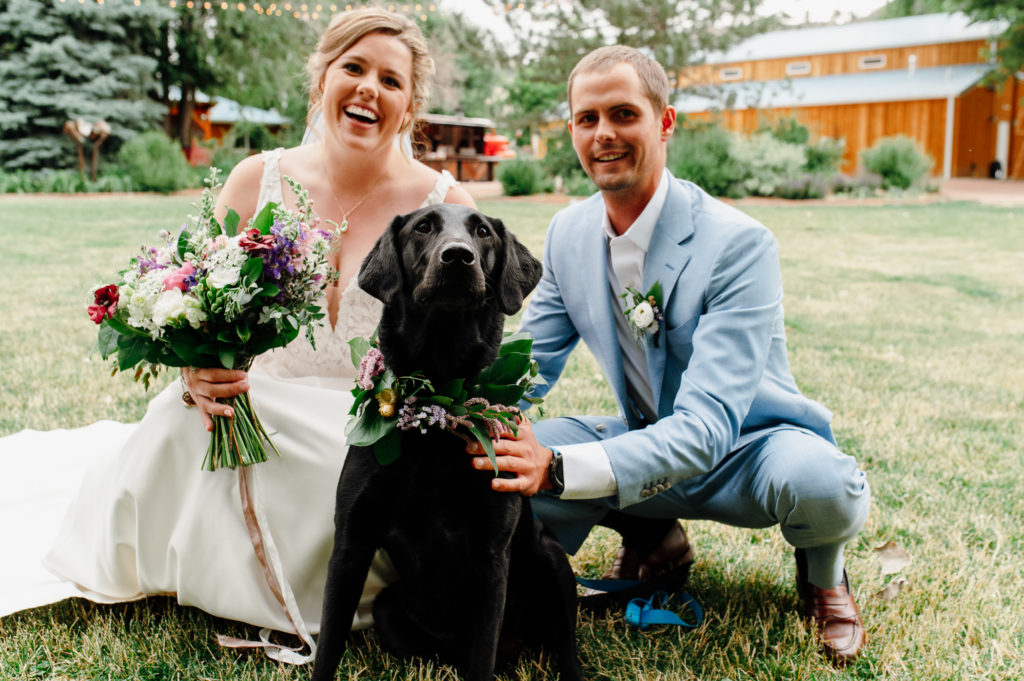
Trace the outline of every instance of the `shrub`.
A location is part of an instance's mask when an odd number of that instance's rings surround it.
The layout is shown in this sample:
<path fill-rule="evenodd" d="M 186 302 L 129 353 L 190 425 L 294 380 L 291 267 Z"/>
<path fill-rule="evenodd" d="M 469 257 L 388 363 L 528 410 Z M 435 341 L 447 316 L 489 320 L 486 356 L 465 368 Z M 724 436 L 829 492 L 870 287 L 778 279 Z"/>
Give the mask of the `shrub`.
<path fill-rule="evenodd" d="M 541 174 L 537 163 L 533 161 L 517 160 L 512 160 L 501 163 L 498 168 L 498 178 L 503 187 L 503 193 L 508 196 L 532 195 L 538 192 L 541 184 Z"/>
<path fill-rule="evenodd" d="M 774 128 L 767 124 L 762 125 L 758 132 L 768 132 L 778 140 L 789 143 L 803 146 L 808 144 L 810 136 L 809 129 L 800 123 L 796 117 L 792 116 L 785 116 L 777 121 Z"/>
<path fill-rule="evenodd" d="M 930 171 L 933 165 L 933 160 L 923 152 L 912 138 L 903 135 L 881 138 L 874 146 L 861 152 L 860 159 L 864 169 L 881 176 L 884 189 L 892 187 L 906 189 L 918 182 Z"/>
<path fill-rule="evenodd" d="M 815 143 L 807 145 L 806 150 L 807 161 L 804 168 L 810 173 L 831 177 L 837 174 L 841 165 L 846 147 L 845 139 L 836 139 L 828 137 L 821 137 Z"/>
<path fill-rule="evenodd" d="M 136 188 L 142 191 L 153 191 L 168 193 L 194 185 L 196 180 L 195 173 L 188 164 L 178 144 L 160 131 L 150 131 L 136 136 L 123 145 L 117 157 L 124 167 Z"/>
<path fill-rule="evenodd" d="M 565 193 L 571 196 L 590 196 L 598 191 L 596 186 L 589 177 L 583 172 L 579 172 L 571 175 L 563 181 L 563 189 Z"/>
<path fill-rule="evenodd" d="M 578 158 L 567 130 L 563 128 L 560 133 L 547 138 L 547 149 L 544 157 L 541 162 L 543 173 L 552 178 L 561 176 L 565 182 L 572 176 L 585 175 Z"/>
<path fill-rule="evenodd" d="M 867 173 L 854 176 L 842 174 L 837 176 L 832 180 L 831 187 L 832 191 L 837 194 L 848 194 L 852 196 L 863 198 L 873 196 L 882 186 L 882 179 L 879 175 Z"/>
<path fill-rule="evenodd" d="M 772 197 L 783 182 L 799 176 L 807 160 L 805 148 L 798 145 L 781 141 L 772 135 L 763 133 L 756 133 L 747 139 L 734 138 L 730 146 L 730 157 L 745 171 L 742 178 L 745 188 L 752 194 Z"/>
<path fill-rule="evenodd" d="M 735 195 L 735 184 L 742 179 L 743 173 L 731 155 L 732 134 L 716 125 L 699 123 L 691 127 L 678 127 L 670 141 L 668 166 L 671 172 L 677 177 L 690 180 L 712 195 Z"/>
<path fill-rule="evenodd" d="M 74 170 L 47 170 L 39 171 L 19 170 L 7 173 L 0 171 L 0 193 L 65 193 L 88 192 L 127 192 L 132 190 L 131 181 L 124 172 L 116 170 L 107 170 L 93 182 Z"/>
<path fill-rule="evenodd" d="M 785 179 L 779 184 L 774 193 L 776 197 L 787 199 L 818 199 L 824 197 L 827 190 L 825 181 L 820 176 L 813 174 L 806 174 L 801 177 Z"/>

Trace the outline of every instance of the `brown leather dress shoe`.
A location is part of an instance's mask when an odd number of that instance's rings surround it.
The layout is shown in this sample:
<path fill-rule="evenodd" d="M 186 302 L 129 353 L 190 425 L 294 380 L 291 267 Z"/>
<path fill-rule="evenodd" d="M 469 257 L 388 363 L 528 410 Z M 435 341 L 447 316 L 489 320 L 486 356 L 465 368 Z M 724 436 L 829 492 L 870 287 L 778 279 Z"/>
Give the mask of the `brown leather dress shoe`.
<path fill-rule="evenodd" d="M 587 588 L 579 600 L 580 607 L 589 611 L 600 613 L 615 609 L 623 609 L 629 601 L 635 598 L 648 598 L 658 591 L 675 592 L 685 587 L 695 554 L 679 521 L 673 523 L 660 542 L 643 557 L 637 549 L 627 545 L 621 546 L 612 567 L 602 576 L 603 580 L 639 581 L 639 583 L 620 590 L 606 592 Z"/>
<path fill-rule="evenodd" d="M 806 557 L 802 550 L 796 549 L 798 587 L 804 606 L 804 614 L 813 621 L 821 641 L 823 653 L 835 664 L 845 664 L 854 660 L 859 654 L 865 642 L 866 636 L 850 587 L 848 577 L 845 570 L 840 584 L 830 589 L 823 589 L 812 584 L 807 580 Z"/>
<path fill-rule="evenodd" d="M 623 544 L 619 549 L 612 567 L 603 575 L 603 579 L 650 580 L 685 566 L 688 571 L 694 560 L 694 553 L 681 522 L 676 521 L 655 548 L 645 556 L 641 556 L 638 551 Z"/>

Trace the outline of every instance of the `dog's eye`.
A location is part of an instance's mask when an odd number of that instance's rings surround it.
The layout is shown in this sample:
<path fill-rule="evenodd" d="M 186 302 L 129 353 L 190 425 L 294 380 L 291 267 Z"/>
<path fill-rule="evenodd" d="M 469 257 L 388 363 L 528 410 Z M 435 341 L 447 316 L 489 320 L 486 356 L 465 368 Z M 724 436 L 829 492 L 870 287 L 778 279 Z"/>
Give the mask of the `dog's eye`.
<path fill-rule="evenodd" d="M 426 220 L 422 220 L 415 225 L 414 228 L 415 231 L 421 234 L 427 234 L 431 233 L 432 229 L 430 222 Z"/>
<path fill-rule="evenodd" d="M 485 225 L 481 224 L 476 227 L 476 235 L 481 238 L 488 238 L 491 234 L 491 230 Z"/>

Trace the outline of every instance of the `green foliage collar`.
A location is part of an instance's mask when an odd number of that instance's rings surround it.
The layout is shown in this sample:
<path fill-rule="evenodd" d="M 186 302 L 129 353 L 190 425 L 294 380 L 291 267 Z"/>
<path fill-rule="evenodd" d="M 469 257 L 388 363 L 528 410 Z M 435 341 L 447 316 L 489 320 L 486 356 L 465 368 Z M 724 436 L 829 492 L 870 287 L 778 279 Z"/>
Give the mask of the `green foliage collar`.
<path fill-rule="evenodd" d="M 497 471 L 492 439 L 509 432 L 517 433 L 516 417 L 521 413 L 517 405 L 531 388 L 544 382 L 531 355 L 533 339 L 526 333 L 504 335 L 495 361 L 470 380 L 456 379 L 435 385 L 419 371 L 407 376 L 397 376 L 385 364 L 376 343 L 376 333 L 372 339 L 356 338 L 349 341 L 353 365 L 359 368 L 357 384 L 353 390 L 354 400 L 346 430 L 348 446 L 372 446 L 380 465 L 390 464 L 400 456 L 400 431 L 415 430 L 424 433 L 431 429 L 450 432 L 470 442 L 474 439 L 480 442 Z M 532 404 L 539 404 L 541 399 L 525 397 Z"/>

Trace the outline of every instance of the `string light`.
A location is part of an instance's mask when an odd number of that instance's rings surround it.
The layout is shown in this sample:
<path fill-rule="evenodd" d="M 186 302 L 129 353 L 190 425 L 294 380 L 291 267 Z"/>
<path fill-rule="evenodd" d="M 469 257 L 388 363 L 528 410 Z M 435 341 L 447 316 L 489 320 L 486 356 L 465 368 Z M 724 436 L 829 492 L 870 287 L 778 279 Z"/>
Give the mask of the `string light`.
<path fill-rule="evenodd" d="M 272 2 L 265 6 L 259 2 L 248 3 L 240 0 L 166 0 L 166 6 L 172 9 L 183 8 L 193 9 L 199 7 L 209 11 L 233 11 L 244 12 L 250 10 L 264 16 L 282 16 L 286 13 L 297 19 L 310 20 L 317 20 L 327 16 L 326 9 L 332 14 L 339 12 L 339 4 L 319 4 L 311 5 L 303 3 L 294 6 L 290 3 L 284 3 L 281 7 Z M 423 22 L 429 21 L 428 14 L 438 11 L 437 4 L 387 4 L 387 9 L 392 12 L 403 12 Z M 108 0 L 77 0 L 79 5 L 94 4 L 104 7 Z M 344 11 L 350 11 L 359 7 L 366 7 L 368 3 L 346 3 L 343 7 Z M 141 7 L 143 0 L 131 0 L 132 6 Z M 71 0 L 58 0 L 62 4 L 66 4 Z M 525 5 L 521 1 L 517 6 L 521 9 Z M 505 8 L 511 8 L 512 4 L 507 4 Z"/>

